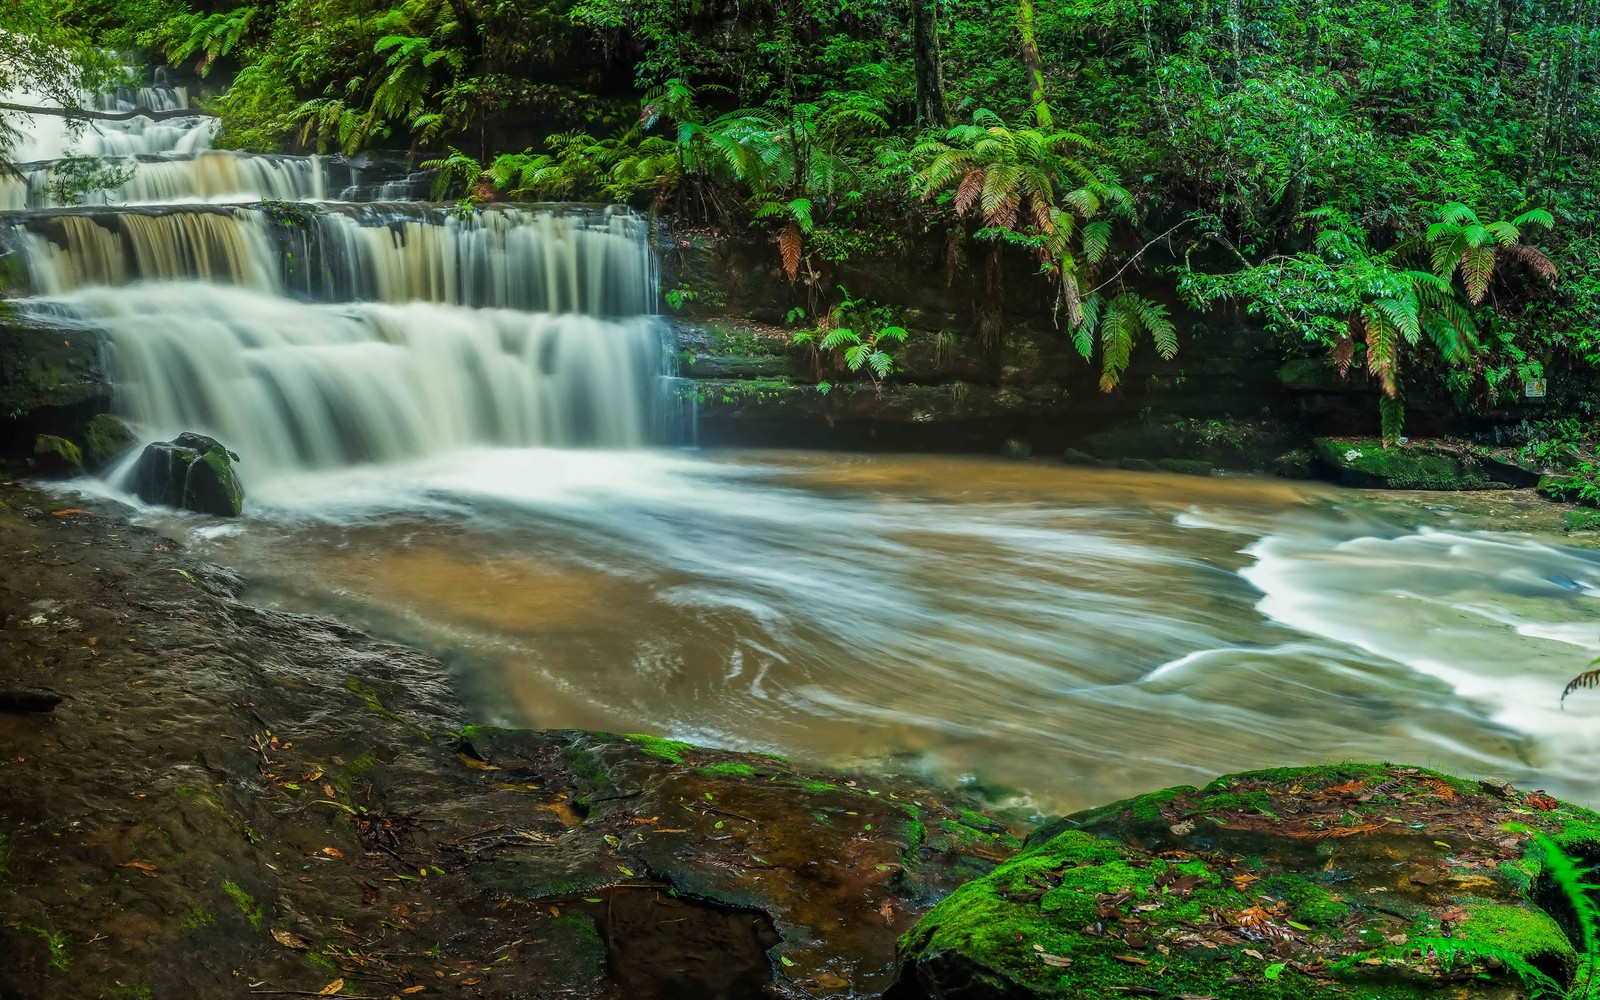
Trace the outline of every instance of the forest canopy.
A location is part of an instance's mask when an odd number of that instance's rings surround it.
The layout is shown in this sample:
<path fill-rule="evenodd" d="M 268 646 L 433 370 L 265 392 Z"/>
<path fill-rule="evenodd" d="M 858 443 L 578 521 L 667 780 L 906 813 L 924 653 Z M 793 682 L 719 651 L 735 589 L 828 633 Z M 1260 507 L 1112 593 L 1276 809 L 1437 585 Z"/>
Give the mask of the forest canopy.
<path fill-rule="evenodd" d="M 1386 434 L 1397 435 L 1407 384 L 1446 390 L 1464 407 L 1488 407 L 1552 363 L 1592 366 L 1600 357 L 1600 191 L 1593 179 L 1600 121 L 1600 0 L 1067 0 L 858 2 L 670 0 L 404 0 L 293 0 L 235 5 L 194 0 L 11 0 L 8 40 L 55 31 L 177 67 L 217 85 L 207 107 L 224 118 L 223 145 L 255 151 L 411 149 L 436 171 L 435 195 L 471 204 L 506 199 L 610 199 L 732 229 L 764 231 L 791 281 L 851 257 L 891 254 L 908 242 L 944 245 L 952 266 L 992 270 L 1026 260 L 1068 335 L 1113 389 L 1140 342 L 1168 357 L 1179 348 L 1175 311 L 1226 307 L 1251 313 L 1293 354 L 1325 355 L 1340 372 L 1365 371 L 1382 400 Z"/>

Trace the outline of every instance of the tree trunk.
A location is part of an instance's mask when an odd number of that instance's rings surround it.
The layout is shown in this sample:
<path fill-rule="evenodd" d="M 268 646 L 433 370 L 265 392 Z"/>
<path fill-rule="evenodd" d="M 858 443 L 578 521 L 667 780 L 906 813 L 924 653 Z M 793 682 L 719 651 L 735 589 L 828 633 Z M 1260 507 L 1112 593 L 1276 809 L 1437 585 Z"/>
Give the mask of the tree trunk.
<path fill-rule="evenodd" d="M 913 46 L 916 92 L 916 115 L 918 123 L 926 126 L 947 127 L 949 123 L 937 23 L 937 0 L 911 0 L 913 11 Z"/>
<path fill-rule="evenodd" d="M 1039 128 L 1043 130 L 1053 129 L 1053 118 L 1045 98 L 1043 68 L 1034 32 L 1034 12 L 1032 0 L 1020 0 L 1017 15 L 1017 25 L 1021 42 L 1022 58 L 1026 69 L 1030 91 L 1030 105 Z"/>

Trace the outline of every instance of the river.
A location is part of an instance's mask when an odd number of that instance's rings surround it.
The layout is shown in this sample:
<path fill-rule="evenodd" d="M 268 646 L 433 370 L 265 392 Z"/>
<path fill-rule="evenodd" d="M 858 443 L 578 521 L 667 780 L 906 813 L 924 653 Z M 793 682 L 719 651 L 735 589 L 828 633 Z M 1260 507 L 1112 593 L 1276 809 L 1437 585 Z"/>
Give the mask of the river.
<path fill-rule="evenodd" d="M 1561 687 L 1600 652 L 1600 556 L 1542 528 L 1515 533 L 1516 502 L 1486 514 L 1447 496 L 1424 503 L 1274 480 L 1172 477 L 973 458 L 694 450 L 683 432 L 644 220 L 623 211 L 557 205 L 460 211 L 411 199 L 411 181 L 336 159 L 252 156 L 210 149 L 218 129 L 175 87 L 145 87 L 99 103 L 122 117 L 75 134 L 54 114 L 35 115 L 21 179 L 0 180 L 0 239 L 24 276 L 12 303 L 20 315 L 105 339 L 120 411 L 145 441 L 191 430 L 214 434 L 241 455 L 249 516 L 229 523 L 141 508 L 139 513 L 247 578 L 253 600 L 345 618 L 443 656 L 487 722 L 636 731 L 783 754 L 813 764 L 913 771 L 984 789 L 995 802 L 1045 814 L 1236 769 L 1350 758 L 1388 758 L 1501 777 L 1594 804 L 1600 697 L 1581 692 L 1561 708 Z M 67 155 L 95 155 L 121 171 L 108 189 L 63 199 L 56 178 Z M 89 490 L 123 498 L 123 465 Z"/>

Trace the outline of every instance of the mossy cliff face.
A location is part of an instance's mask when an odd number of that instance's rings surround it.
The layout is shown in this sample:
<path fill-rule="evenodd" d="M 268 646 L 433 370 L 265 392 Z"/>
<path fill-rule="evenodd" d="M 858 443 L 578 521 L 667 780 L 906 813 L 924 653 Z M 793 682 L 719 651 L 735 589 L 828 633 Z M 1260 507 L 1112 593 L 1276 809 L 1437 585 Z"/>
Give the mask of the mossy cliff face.
<path fill-rule="evenodd" d="M 1386 765 L 1346 765 L 1255 772 L 1225 777 L 1202 789 L 1172 788 L 1065 818 L 1034 833 L 1020 856 L 955 892 L 901 940 L 902 978 L 890 995 L 897 1000 L 1001 1000 L 1135 995 L 1257 998 L 1403 998 L 1459 995 L 1465 981 L 1473 998 L 1523 996 L 1519 983 L 1489 968 L 1443 970 L 1421 949 L 1406 960 L 1362 959 L 1373 948 L 1434 936 L 1474 937 L 1507 949 L 1562 983 L 1571 981 L 1577 961 L 1559 911 L 1545 912 L 1540 853 L 1531 840 L 1533 830 L 1552 836 L 1578 857 L 1600 854 L 1600 817 L 1545 797 L 1469 782 L 1421 769 Z"/>

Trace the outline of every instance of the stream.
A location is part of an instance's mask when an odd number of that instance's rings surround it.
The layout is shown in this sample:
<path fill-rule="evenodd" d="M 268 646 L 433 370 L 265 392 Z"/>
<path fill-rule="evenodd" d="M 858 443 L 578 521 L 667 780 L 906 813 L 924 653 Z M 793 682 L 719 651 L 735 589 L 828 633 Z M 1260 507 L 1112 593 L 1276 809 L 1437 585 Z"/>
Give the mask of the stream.
<path fill-rule="evenodd" d="M 158 84 L 91 101 L 130 118 L 73 131 L 58 114 L 35 114 L 21 177 L 0 180 L 0 244 L 20 261 L 24 287 L 11 303 L 22 316 L 105 339 L 122 414 L 146 442 L 198 430 L 240 453 L 248 517 L 229 523 L 137 506 L 141 516 L 247 577 L 253 601 L 341 617 L 441 656 L 486 722 L 644 732 L 786 755 L 810 764 L 915 771 L 1044 814 L 1234 770 L 1352 758 L 1385 758 L 1504 778 L 1594 805 L 1600 696 L 1583 691 L 1561 706 L 1561 687 L 1600 653 L 1600 556 L 1544 529 L 1506 532 L 1508 506 L 1488 516 L 1449 496 L 1418 503 L 1307 484 L 1239 478 L 1198 479 L 969 458 L 695 450 L 683 433 L 645 221 L 625 211 L 578 206 L 496 206 L 470 214 L 418 201 L 411 178 L 334 158 L 254 156 L 211 149 L 217 130 L 179 88 Z M 88 155 L 120 167 L 119 185 L 65 205 L 52 181 L 65 157 Z M 122 499 L 128 462 L 88 490 Z"/>

